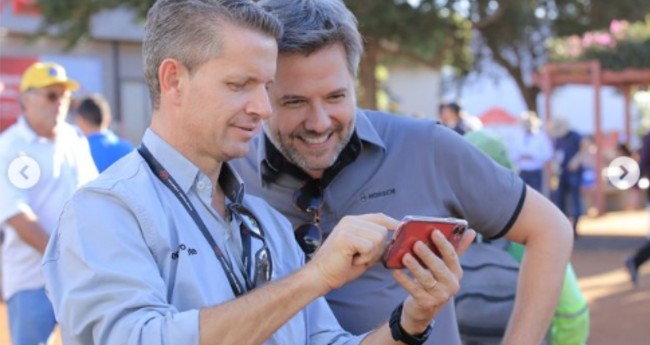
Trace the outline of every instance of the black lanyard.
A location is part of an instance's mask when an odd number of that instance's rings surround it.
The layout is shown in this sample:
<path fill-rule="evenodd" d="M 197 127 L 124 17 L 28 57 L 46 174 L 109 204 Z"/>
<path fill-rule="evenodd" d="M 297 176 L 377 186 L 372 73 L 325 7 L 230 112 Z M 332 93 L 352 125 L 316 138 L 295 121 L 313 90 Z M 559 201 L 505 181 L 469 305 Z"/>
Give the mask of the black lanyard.
<path fill-rule="evenodd" d="M 232 264 L 229 259 L 225 256 L 216 242 L 213 238 L 188 197 L 169 173 L 151 153 L 144 144 L 141 144 L 138 151 L 153 172 L 164 185 L 169 188 L 181 203 L 192 218 L 203 235 L 212 248 L 226 275 L 230 284 L 232 290 L 236 297 L 243 295 L 248 290 L 252 289 L 253 285 L 248 277 L 247 272 L 242 272 L 247 290 L 244 288 L 235 275 Z M 243 248 L 243 262 L 250 263 L 250 246 L 247 243 L 242 235 L 242 241 L 244 242 L 244 246 L 249 248 Z"/>

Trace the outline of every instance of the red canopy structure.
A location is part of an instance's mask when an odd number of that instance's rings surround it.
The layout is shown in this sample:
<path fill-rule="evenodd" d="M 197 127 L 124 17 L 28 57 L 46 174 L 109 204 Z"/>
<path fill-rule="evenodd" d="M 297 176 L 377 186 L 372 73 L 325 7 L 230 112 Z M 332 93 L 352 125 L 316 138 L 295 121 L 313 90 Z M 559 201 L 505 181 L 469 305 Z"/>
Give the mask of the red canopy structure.
<path fill-rule="evenodd" d="M 488 110 L 479 116 L 479 117 L 484 125 L 508 125 L 517 124 L 519 120 L 514 116 L 510 113 L 504 109 L 499 107 L 493 107 Z"/>
<path fill-rule="evenodd" d="M 601 111 L 600 92 L 602 86 L 613 86 L 621 89 L 625 100 L 625 128 L 626 140 L 629 145 L 632 132 L 630 110 L 631 93 L 634 86 L 650 86 L 650 69 L 631 69 L 620 71 L 614 71 L 603 69 L 599 61 L 592 61 L 552 63 L 544 65 L 541 72 L 533 76 L 533 82 L 543 90 L 545 98 L 545 120 L 551 120 L 551 94 L 554 88 L 568 84 L 575 84 L 592 85 L 594 92 L 594 109 L 595 141 L 597 148 L 596 163 L 597 183 L 596 187 L 597 205 L 599 213 L 604 212 L 604 188 L 602 179 L 603 161 L 603 136 L 601 118 Z"/>

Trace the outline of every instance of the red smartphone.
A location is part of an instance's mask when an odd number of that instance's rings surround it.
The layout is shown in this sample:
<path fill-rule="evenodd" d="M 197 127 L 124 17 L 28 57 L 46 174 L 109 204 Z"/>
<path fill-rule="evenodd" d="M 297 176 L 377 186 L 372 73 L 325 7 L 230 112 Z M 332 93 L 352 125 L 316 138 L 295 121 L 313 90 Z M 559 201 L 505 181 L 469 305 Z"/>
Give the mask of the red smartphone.
<path fill-rule="evenodd" d="M 468 225 L 466 220 L 448 217 L 446 218 L 430 217 L 412 216 L 406 216 L 402 220 L 386 250 L 383 257 L 383 262 L 385 267 L 391 269 L 400 269 L 404 268 L 402 261 L 403 256 L 409 252 L 416 257 L 413 253 L 413 247 L 417 241 L 421 241 L 429 246 L 429 247 L 437 256 L 441 255 L 437 248 L 431 240 L 431 235 L 434 229 L 439 229 L 447 239 L 455 247 L 457 247 Z"/>

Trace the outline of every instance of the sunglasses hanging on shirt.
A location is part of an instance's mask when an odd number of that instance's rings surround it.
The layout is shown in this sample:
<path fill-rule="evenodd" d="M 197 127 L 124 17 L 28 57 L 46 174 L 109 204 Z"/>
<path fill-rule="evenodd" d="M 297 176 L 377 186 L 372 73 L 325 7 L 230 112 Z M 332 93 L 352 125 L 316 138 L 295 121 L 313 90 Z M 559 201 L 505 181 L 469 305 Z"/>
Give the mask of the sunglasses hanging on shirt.
<path fill-rule="evenodd" d="M 293 197 L 293 204 L 298 210 L 312 215 L 312 220 L 297 226 L 294 230 L 294 235 L 300 247 L 307 256 L 311 256 L 320 246 L 323 240 L 323 233 L 320 224 L 320 212 L 323 202 L 323 193 L 320 179 L 312 179 L 303 184 L 302 187 L 295 191 Z"/>
<path fill-rule="evenodd" d="M 232 263 L 225 255 L 208 230 L 190 200 L 170 174 L 150 152 L 145 145 L 141 144 L 138 151 L 153 172 L 158 178 L 177 198 L 191 217 L 213 250 L 215 255 L 224 271 L 234 294 L 238 297 L 258 286 L 264 285 L 270 281 L 272 276 L 272 262 L 270 252 L 266 243 L 261 225 L 253 213 L 242 205 L 237 203 L 232 203 L 227 206 L 231 216 L 240 222 L 240 232 L 243 246 L 242 255 L 242 262 L 245 272 L 241 272 L 245 281 L 243 285 L 236 276 Z M 255 250 L 253 248 L 252 239 L 256 240 Z"/>

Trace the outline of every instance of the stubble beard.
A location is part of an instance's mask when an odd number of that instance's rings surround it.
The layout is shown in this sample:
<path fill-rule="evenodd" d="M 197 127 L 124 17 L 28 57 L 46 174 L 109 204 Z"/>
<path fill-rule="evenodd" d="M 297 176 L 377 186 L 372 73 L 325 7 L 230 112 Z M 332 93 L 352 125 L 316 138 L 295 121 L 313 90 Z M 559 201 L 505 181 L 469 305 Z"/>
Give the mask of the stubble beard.
<path fill-rule="evenodd" d="M 315 171 L 323 171 L 334 164 L 343 150 L 348 144 L 356 126 L 356 116 L 354 116 L 350 124 L 348 133 L 344 133 L 344 135 L 336 146 L 334 152 L 329 161 L 322 163 L 318 161 L 319 156 L 311 159 L 302 155 L 298 149 L 290 143 L 290 140 L 285 141 L 277 131 L 273 131 L 268 124 L 268 120 L 263 121 L 263 128 L 264 132 L 271 142 L 284 156 L 286 158 L 291 162 L 306 172 Z M 336 135 L 341 133 L 342 129 L 339 127 L 330 135 Z"/>

